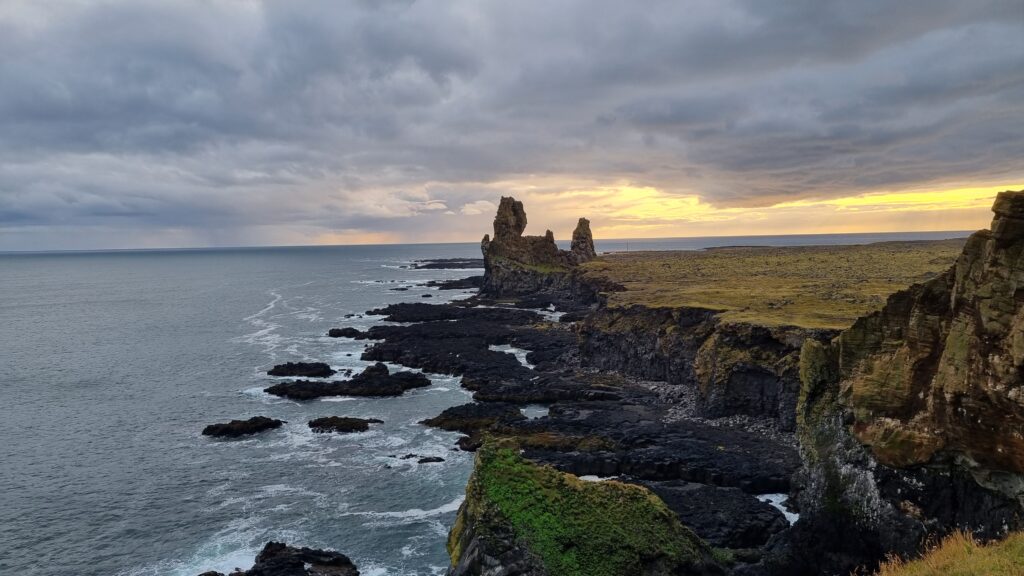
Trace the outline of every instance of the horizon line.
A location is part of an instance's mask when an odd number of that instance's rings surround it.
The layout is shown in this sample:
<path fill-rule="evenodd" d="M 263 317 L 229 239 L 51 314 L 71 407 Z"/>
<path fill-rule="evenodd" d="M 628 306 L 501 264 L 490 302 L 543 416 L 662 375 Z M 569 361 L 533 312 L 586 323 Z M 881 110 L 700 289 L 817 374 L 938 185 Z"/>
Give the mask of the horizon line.
<path fill-rule="evenodd" d="M 31 250 L 0 250 L 0 255 L 59 254 L 126 252 L 158 252 L 220 250 L 249 250 L 291 248 L 373 247 L 396 246 L 445 246 L 480 243 L 476 241 L 462 241 L 460 242 L 410 242 L 335 244 L 293 244 L 271 245 L 217 246 L 115 248 Z M 944 234 L 971 235 L 979 230 L 907 230 L 905 231 L 883 231 L 775 234 L 723 235 L 691 236 L 642 237 L 593 238 L 594 242 L 688 240 L 722 238 L 768 238 L 791 237 L 883 235 L 912 234 Z M 958 238 L 963 236 L 952 236 L 946 239 Z M 572 241 L 567 239 L 561 242 Z"/>

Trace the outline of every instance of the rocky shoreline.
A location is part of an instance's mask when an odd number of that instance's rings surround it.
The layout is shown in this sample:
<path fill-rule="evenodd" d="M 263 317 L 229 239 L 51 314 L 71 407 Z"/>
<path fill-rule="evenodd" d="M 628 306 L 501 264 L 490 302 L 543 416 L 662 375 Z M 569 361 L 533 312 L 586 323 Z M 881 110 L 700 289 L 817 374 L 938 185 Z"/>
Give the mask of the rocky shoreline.
<path fill-rule="evenodd" d="M 478 296 L 448 304 L 402 303 L 369 312 L 390 322 L 370 329 L 335 328 L 329 336 L 368 341 L 362 359 L 379 363 L 346 381 L 298 380 L 276 384 L 266 392 L 301 400 L 327 395 L 390 395 L 423 384 L 420 372 L 389 373 L 385 361 L 425 372 L 458 376 L 475 401 L 423 420 L 423 425 L 463 433 L 457 448 L 481 453 L 449 541 L 453 575 L 555 575 L 578 543 L 552 544 L 550 530 L 599 540 L 614 531 L 608 559 L 576 558 L 595 574 L 847 574 L 858 567 L 872 569 L 888 552 L 915 554 L 926 535 L 940 535 L 967 523 L 980 534 L 992 537 L 1021 526 L 1024 461 L 1012 434 L 965 452 L 957 447 L 923 468 L 921 460 L 890 460 L 878 455 L 878 434 L 855 423 L 887 427 L 896 416 L 910 422 L 922 408 L 911 403 L 891 412 L 873 397 L 851 407 L 838 392 L 854 374 L 845 362 L 865 362 L 911 335 L 927 334 L 926 326 L 906 324 L 912 305 L 927 311 L 948 339 L 947 310 L 931 306 L 933 290 L 973 311 L 997 301 L 998 316 L 981 316 L 986 330 L 997 323 L 1006 345 L 984 348 L 1002 356 L 996 365 L 978 359 L 970 369 L 998 380 L 973 401 L 999 396 L 993 407 L 1024 423 L 1019 397 L 1021 369 L 1022 244 L 1024 240 L 1024 192 L 1001 197 L 993 233 L 971 240 L 954 272 L 892 299 L 884 311 L 846 331 L 724 322 L 710 309 L 608 308 L 602 295 L 623 287 L 579 273 L 578 266 L 596 257 L 587 220 L 581 219 L 569 251 L 558 250 L 552 235 L 522 236 L 527 219 L 521 203 L 503 198 L 491 235 L 482 241 L 484 277 L 438 284 L 440 290 L 481 286 Z M 651 530 L 670 537 L 661 552 L 637 544 L 628 530 L 603 525 L 581 534 L 576 511 L 611 498 L 637 498 L 671 514 Z M 515 468 L 520 481 L 563 490 L 578 504 L 562 511 L 569 516 L 537 516 L 550 502 L 521 507 L 504 500 L 502 466 Z M 313 364 L 280 368 L 284 374 L 327 374 L 328 367 Z M 892 429 L 878 428 L 914 455 L 919 435 L 893 437 Z M 913 390 L 932 390 L 917 377 L 906 376 Z M 637 503 L 637 518 L 663 514 Z M 634 572 L 623 571 L 623 558 L 637 558 Z M 542 417 L 526 415 L 539 405 L 547 410 Z M 927 506 L 927 499 L 940 497 L 942 509 Z M 476 263 L 459 259 L 451 265 L 469 268 Z M 581 480 L 595 480 L 601 489 L 588 489 Z M 338 419 L 342 427 L 370 425 Z M 801 515 L 792 526 L 785 513 Z M 510 349 L 526 351 L 520 359 Z"/>

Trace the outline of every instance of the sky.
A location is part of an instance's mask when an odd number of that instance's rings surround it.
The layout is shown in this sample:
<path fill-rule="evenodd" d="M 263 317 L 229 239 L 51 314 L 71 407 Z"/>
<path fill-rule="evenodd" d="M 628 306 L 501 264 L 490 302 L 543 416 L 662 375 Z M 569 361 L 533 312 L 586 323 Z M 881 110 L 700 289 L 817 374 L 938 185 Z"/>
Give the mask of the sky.
<path fill-rule="evenodd" d="M 549 229 L 566 239 L 579 216 L 588 216 L 598 238 L 975 229 L 987 226 L 994 193 L 1024 186 L 1024 2 L 975 0 L 619 1 L 589 0 L 280 0 L 0 0 L 0 250 L 25 250 L 476 241 L 489 230 L 497 200 L 509 194 L 525 202 L 531 234 Z"/>

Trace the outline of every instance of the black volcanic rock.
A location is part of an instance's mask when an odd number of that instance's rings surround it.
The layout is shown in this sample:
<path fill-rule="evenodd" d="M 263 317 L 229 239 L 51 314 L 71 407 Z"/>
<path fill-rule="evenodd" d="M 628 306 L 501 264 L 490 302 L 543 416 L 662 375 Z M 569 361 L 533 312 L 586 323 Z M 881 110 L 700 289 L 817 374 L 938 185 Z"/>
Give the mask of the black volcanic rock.
<path fill-rule="evenodd" d="M 227 423 L 212 424 L 205 427 L 202 432 L 202 435 L 217 437 L 236 437 L 254 434 L 279 427 L 286 422 L 261 416 L 257 416 L 246 420 L 232 420 Z"/>
<path fill-rule="evenodd" d="M 444 458 L 433 456 L 428 457 L 422 457 L 416 462 L 420 464 L 431 463 L 437 463 L 444 462 Z"/>
<path fill-rule="evenodd" d="M 349 417 L 330 416 L 326 417 L 317 418 L 308 422 L 308 426 L 315 432 L 320 433 L 327 433 L 334 432 L 343 433 L 360 432 L 367 431 L 371 423 L 383 423 L 382 420 L 372 418 L 368 419 Z"/>
<path fill-rule="evenodd" d="M 482 258 L 450 258 L 448 259 L 440 259 L 417 261 L 411 267 L 418 270 L 427 269 L 481 269 L 485 266 Z"/>
<path fill-rule="evenodd" d="M 379 362 L 346 381 L 296 381 L 280 383 L 265 389 L 267 393 L 296 400 L 308 400 L 328 396 L 348 396 L 371 397 L 399 396 L 407 390 L 431 385 L 428 377 L 421 373 L 411 372 L 398 372 L 391 375 L 386 366 Z"/>
<path fill-rule="evenodd" d="M 483 276 L 471 276 L 466 278 L 447 280 L 434 280 L 426 282 L 423 286 L 437 288 L 441 290 L 459 290 L 481 288 L 483 281 Z"/>
<path fill-rule="evenodd" d="M 465 320 L 471 320 L 495 322 L 507 325 L 525 325 L 543 320 L 540 315 L 532 311 L 503 307 L 473 307 L 458 305 L 437 305 L 426 303 L 413 302 L 392 304 L 383 308 L 367 311 L 368 314 L 385 316 L 385 320 L 392 322 L 419 322 Z"/>
<path fill-rule="evenodd" d="M 498 403 L 470 403 L 445 409 L 440 415 L 420 422 L 425 425 L 449 431 L 457 431 L 466 433 L 486 429 L 499 422 L 507 422 L 525 419 L 519 408 L 513 405 Z"/>
<path fill-rule="evenodd" d="M 344 328 L 334 328 L 330 329 L 327 335 L 332 338 L 341 338 L 341 337 L 357 339 L 361 338 L 363 334 L 360 330 L 350 327 Z"/>
<path fill-rule="evenodd" d="M 318 378 L 331 376 L 336 373 L 328 364 L 320 362 L 288 362 L 288 363 L 277 365 L 267 372 L 268 375 L 275 376 L 306 377 L 314 377 Z"/>
<path fill-rule="evenodd" d="M 727 488 L 681 481 L 640 482 L 662 499 L 679 517 L 682 523 L 692 529 L 703 539 L 713 546 L 738 549 L 758 547 L 764 545 L 771 536 L 786 529 L 789 525 L 783 514 L 772 506 L 736 488 Z"/>
<path fill-rule="evenodd" d="M 235 571 L 229 576 L 359 576 L 359 571 L 348 557 L 338 552 L 312 549 L 305 547 L 297 548 L 276 542 L 269 542 L 257 556 L 254 566 L 246 571 Z M 199 576 L 225 576 L 221 573 L 210 571 Z"/>

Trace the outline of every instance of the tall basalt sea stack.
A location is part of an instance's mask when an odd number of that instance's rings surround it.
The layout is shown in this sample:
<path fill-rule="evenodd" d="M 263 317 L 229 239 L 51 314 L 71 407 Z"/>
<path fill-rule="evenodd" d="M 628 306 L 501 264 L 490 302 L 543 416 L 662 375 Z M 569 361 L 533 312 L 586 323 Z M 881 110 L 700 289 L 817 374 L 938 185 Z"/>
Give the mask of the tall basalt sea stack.
<path fill-rule="evenodd" d="M 891 296 L 883 310 L 862 318 L 828 344 L 807 340 L 801 355 L 801 394 L 798 409 L 798 429 L 805 466 L 806 488 L 801 499 L 806 526 L 841 525 L 848 529 L 841 539 L 856 543 L 857 553 L 832 555 L 834 570 L 848 569 L 843 562 L 873 552 L 914 553 L 928 536 L 964 527 L 983 537 L 999 537 L 1009 530 L 1024 528 L 1024 191 L 998 194 L 991 229 L 978 232 L 971 237 L 953 268 L 937 277 Z"/>
<path fill-rule="evenodd" d="M 523 236 L 528 221 L 523 204 L 511 197 L 502 197 L 493 224 L 494 236 L 485 235 L 481 243 L 485 264 L 485 272 L 482 291 L 495 296 L 503 296 L 533 293 L 564 286 L 569 273 L 575 266 L 596 256 L 588 220 L 581 218 L 572 236 L 572 249 L 568 251 L 560 250 L 555 243 L 553 234 L 549 229 L 544 236 Z"/>

